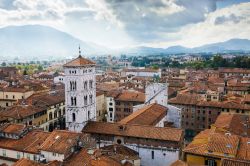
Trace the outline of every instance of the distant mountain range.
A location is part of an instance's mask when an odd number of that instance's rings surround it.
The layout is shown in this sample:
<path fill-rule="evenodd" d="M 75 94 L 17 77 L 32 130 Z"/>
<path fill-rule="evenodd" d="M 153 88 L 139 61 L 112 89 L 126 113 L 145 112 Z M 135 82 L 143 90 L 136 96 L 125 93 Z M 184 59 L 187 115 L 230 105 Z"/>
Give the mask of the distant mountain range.
<path fill-rule="evenodd" d="M 61 59 L 74 57 L 77 53 L 78 45 L 81 45 L 82 50 L 83 54 L 88 55 L 113 54 L 121 54 L 121 53 L 133 55 L 165 54 L 190 53 L 208 52 L 215 53 L 219 52 L 242 51 L 250 51 L 250 40 L 244 39 L 233 39 L 223 42 L 211 44 L 204 45 L 200 47 L 191 48 L 187 48 L 182 46 L 174 46 L 166 48 L 138 47 L 129 48 L 125 48 L 118 50 L 112 50 L 96 44 L 87 42 L 81 40 L 76 38 L 69 34 L 50 27 L 38 25 L 27 25 L 23 26 L 13 26 L 5 27 L 0 29 L 0 59 L 5 58 L 13 58 L 18 57 L 21 59 L 28 59 L 33 60 L 34 58 L 43 59 L 56 59 L 61 58 Z"/>
<path fill-rule="evenodd" d="M 66 58 L 75 57 L 78 53 L 78 47 L 80 44 L 83 54 L 94 54 L 103 53 L 107 52 L 107 49 L 101 46 L 96 45 L 92 43 L 84 42 L 64 32 L 55 29 L 50 27 L 38 25 L 26 25 L 24 26 L 13 26 L 5 27 L 0 29 L 0 57 L 9 57 L 30 58 L 49 59 Z"/>
<path fill-rule="evenodd" d="M 127 51 L 128 54 L 141 54 L 139 55 L 146 54 L 170 54 L 189 53 L 217 53 L 230 52 L 241 51 L 246 52 L 250 52 L 250 40 L 246 39 L 232 39 L 227 41 L 204 45 L 199 47 L 189 48 L 181 46 L 173 46 L 166 48 L 162 48 L 142 47 L 137 47 L 129 49 Z"/>

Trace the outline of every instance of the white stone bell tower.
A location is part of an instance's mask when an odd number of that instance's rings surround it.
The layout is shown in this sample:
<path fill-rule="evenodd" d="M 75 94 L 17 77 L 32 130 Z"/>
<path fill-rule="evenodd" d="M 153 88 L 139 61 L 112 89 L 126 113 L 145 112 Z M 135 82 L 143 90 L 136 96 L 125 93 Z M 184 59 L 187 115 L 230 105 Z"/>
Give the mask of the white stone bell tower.
<path fill-rule="evenodd" d="M 81 131 L 88 121 L 96 121 L 96 90 L 95 67 L 95 63 L 90 60 L 86 59 L 81 56 L 81 51 L 79 46 L 79 57 L 69 62 L 64 65 L 65 79 L 65 94 L 66 116 L 66 127 L 71 131 L 81 132 Z"/>

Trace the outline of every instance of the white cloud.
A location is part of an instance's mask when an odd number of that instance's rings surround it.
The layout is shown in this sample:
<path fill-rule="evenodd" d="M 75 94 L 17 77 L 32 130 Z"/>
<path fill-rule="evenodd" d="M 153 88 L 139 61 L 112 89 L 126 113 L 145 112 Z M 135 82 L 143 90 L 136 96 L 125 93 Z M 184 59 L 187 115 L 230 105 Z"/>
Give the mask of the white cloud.
<path fill-rule="evenodd" d="M 158 15 L 169 15 L 183 11 L 185 8 L 186 7 L 182 6 L 176 4 L 176 0 L 162 0 L 162 4 L 164 5 L 157 8 L 150 8 L 150 11 L 154 12 Z"/>
<path fill-rule="evenodd" d="M 197 0 L 153 0 L 146 0 L 142 1 L 138 0 L 128 0 L 124 1 L 114 0 L 106 0 L 105 6 L 108 6 L 108 11 L 111 11 L 111 15 L 121 22 L 126 32 L 131 36 L 138 42 L 150 42 L 155 41 L 159 42 L 165 39 L 163 34 L 177 32 L 183 26 L 190 24 L 201 22 L 205 19 L 207 14 L 216 10 L 216 0 L 204 0 L 197 2 Z"/>
<path fill-rule="evenodd" d="M 250 39 L 250 3 L 243 3 L 239 4 L 220 9 L 207 15 L 206 20 L 197 24 L 193 24 L 182 27 L 180 31 L 174 33 L 162 34 L 174 39 L 166 42 L 159 42 L 151 43 L 152 46 L 164 47 L 174 45 L 183 45 L 189 47 L 194 47 L 203 45 L 208 43 L 212 43 L 224 41 L 234 38 L 245 38 Z M 218 25 L 218 18 L 224 18 Z M 175 36 L 178 40 L 174 40 Z"/>
<path fill-rule="evenodd" d="M 119 21 L 113 13 L 112 10 L 109 9 L 106 2 L 103 0 L 86 0 L 86 2 L 91 10 L 92 10 L 96 13 L 94 18 L 97 20 L 104 20 L 120 27 L 124 26 L 123 25 L 121 21 Z"/>
<path fill-rule="evenodd" d="M 243 3 L 216 10 L 216 0 L 202 0 L 198 2 L 195 0 L 146 0 L 142 2 L 141 0 L 127 0 L 123 1 L 117 0 L 0 0 L 0 27 L 11 25 L 40 24 L 54 27 L 72 34 L 82 39 L 112 47 L 119 47 L 123 45 L 136 44 L 142 44 L 151 45 L 157 47 L 164 47 L 177 44 L 193 47 L 209 43 L 227 40 L 233 38 L 250 38 L 250 3 Z"/>

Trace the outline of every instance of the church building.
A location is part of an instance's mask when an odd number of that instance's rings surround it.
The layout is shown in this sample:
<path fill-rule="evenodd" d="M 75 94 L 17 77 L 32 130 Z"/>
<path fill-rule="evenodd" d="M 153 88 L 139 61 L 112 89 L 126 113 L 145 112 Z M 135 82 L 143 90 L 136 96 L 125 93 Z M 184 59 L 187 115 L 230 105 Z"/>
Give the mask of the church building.
<path fill-rule="evenodd" d="M 96 88 L 95 67 L 95 63 L 92 61 L 81 56 L 81 51 L 79 46 L 79 57 L 69 62 L 64 65 L 65 79 L 65 94 L 66 116 L 66 127 L 71 131 L 81 132 L 81 131 L 88 121 L 95 121 L 96 117 Z"/>

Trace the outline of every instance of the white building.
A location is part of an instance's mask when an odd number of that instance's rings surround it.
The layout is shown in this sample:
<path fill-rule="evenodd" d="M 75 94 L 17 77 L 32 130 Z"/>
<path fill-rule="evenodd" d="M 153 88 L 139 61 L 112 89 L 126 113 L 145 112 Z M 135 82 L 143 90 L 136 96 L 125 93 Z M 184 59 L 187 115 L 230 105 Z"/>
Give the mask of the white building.
<path fill-rule="evenodd" d="M 37 161 L 40 160 L 39 144 L 44 142 L 43 141 L 49 136 L 50 133 L 39 130 L 33 130 L 31 126 L 26 127 L 28 126 L 21 124 L 6 124 L 0 126 L 0 165 L 5 164 L 9 166 L 14 164 L 14 162 L 22 158 L 25 158 L 33 161 Z"/>
<path fill-rule="evenodd" d="M 85 125 L 87 121 L 94 120 L 96 119 L 96 90 L 95 67 L 95 63 L 90 60 L 86 59 L 79 55 L 79 57 L 69 62 L 64 65 L 65 77 L 64 79 L 65 83 L 65 92 L 66 114 L 66 127 L 71 131 L 75 131 L 80 132 Z M 79 53 L 80 55 L 80 50 Z"/>
<path fill-rule="evenodd" d="M 115 144 L 120 144 L 125 146 L 139 153 L 139 157 L 141 158 L 141 166 L 160 166 L 169 165 L 180 158 L 182 150 L 183 138 L 183 132 L 181 129 L 166 127 L 156 127 L 147 125 L 129 124 L 114 123 L 96 122 L 90 122 L 84 127 L 83 132 L 91 135 L 97 142 L 97 147 L 101 147 L 110 145 Z"/>
<path fill-rule="evenodd" d="M 54 83 L 64 83 L 64 75 L 59 75 L 55 77 L 54 78 Z"/>
<path fill-rule="evenodd" d="M 146 87 L 146 100 L 145 104 L 148 104 L 157 103 L 164 106 L 168 108 L 167 114 L 165 119 L 166 119 L 167 122 L 169 122 L 173 123 L 174 127 L 178 127 L 178 129 L 181 125 L 180 126 L 181 120 L 181 110 L 176 107 L 173 106 L 168 104 L 168 85 L 166 82 L 165 84 L 161 83 L 151 83 L 153 84 L 148 84 Z"/>
<path fill-rule="evenodd" d="M 131 75 L 135 76 L 144 77 L 161 77 L 161 69 L 157 69 L 145 68 L 127 68 L 122 71 L 121 72 L 121 76 L 123 77 Z"/>
<path fill-rule="evenodd" d="M 109 91 L 111 92 L 107 93 L 106 98 L 106 106 L 107 112 L 106 119 L 107 117 L 107 122 L 114 122 L 115 114 L 115 97 L 116 97 L 122 92 L 118 90 L 119 91 Z"/>

